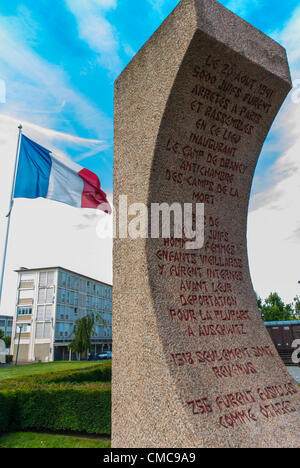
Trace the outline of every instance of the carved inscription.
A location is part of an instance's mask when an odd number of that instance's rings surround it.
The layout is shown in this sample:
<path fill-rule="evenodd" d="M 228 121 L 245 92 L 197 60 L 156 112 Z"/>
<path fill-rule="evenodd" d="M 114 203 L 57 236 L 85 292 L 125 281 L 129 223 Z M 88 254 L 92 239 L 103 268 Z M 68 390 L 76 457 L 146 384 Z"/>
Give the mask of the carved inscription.
<path fill-rule="evenodd" d="M 248 184 L 252 174 L 240 148 L 248 145 L 264 119 L 271 112 L 276 91 L 245 71 L 220 57 L 208 53 L 204 59 L 190 66 L 190 89 L 184 100 L 184 113 L 192 123 L 180 136 L 167 135 L 163 143 L 163 155 L 169 163 L 165 168 L 162 176 L 166 185 L 180 187 L 193 197 L 191 201 L 202 203 L 209 207 L 205 219 L 205 246 L 197 251 L 185 250 L 185 239 L 161 239 L 156 254 L 158 277 L 174 282 L 177 293 L 176 301 L 167 312 L 168 327 L 176 327 L 190 344 L 184 349 L 175 349 L 170 352 L 169 361 L 179 374 L 183 369 L 194 368 L 209 375 L 211 381 L 232 381 L 232 392 L 224 395 L 217 395 L 214 400 L 206 395 L 199 395 L 196 399 L 187 395 L 185 404 L 194 417 L 215 417 L 215 424 L 227 429 L 264 419 L 266 420 L 289 414 L 296 411 L 289 399 L 299 391 L 290 381 L 283 385 L 274 384 L 264 388 L 251 388 L 251 378 L 259 373 L 259 361 L 264 360 L 274 360 L 273 350 L 264 344 L 244 347 L 233 347 L 212 345 L 215 341 L 221 343 L 223 338 L 227 340 L 246 337 L 253 329 L 254 311 L 245 310 L 239 303 L 239 289 L 245 280 L 245 265 L 238 245 L 224 226 L 222 216 L 214 216 L 214 207 L 233 199 L 238 202 L 241 197 L 240 188 L 243 183 Z M 249 378 L 249 389 L 235 388 L 235 379 L 241 376 Z"/>

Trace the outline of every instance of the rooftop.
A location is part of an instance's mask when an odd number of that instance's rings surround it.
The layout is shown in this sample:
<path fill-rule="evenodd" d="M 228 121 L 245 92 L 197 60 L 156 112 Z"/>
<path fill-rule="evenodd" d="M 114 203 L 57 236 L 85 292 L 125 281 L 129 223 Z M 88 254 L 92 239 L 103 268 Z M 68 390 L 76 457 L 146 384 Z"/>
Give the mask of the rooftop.
<path fill-rule="evenodd" d="M 48 267 L 30 268 L 20 267 L 19 269 L 15 270 L 14 271 L 18 273 L 31 272 L 41 271 L 48 270 L 62 270 L 66 272 L 80 276 L 89 280 L 97 282 L 107 286 L 112 287 L 112 285 L 102 281 L 96 279 L 68 269 L 60 266 L 51 266 L 53 267 Z"/>

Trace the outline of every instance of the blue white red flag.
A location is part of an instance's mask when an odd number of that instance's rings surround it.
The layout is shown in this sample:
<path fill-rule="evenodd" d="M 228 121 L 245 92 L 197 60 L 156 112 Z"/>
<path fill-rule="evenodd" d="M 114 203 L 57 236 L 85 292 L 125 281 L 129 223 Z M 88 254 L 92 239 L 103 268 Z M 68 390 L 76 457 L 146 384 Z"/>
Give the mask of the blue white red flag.
<path fill-rule="evenodd" d="M 84 168 L 71 160 L 59 158 L 51 151 L 43 147 L 22 134 L 20 148 L 18 166 L 14 194 L 14 198 L 35 198 L 42 197 L 64 203 L 75 207 L 99 209 L 107 213 L 111 213 L 111 208 L 106 195 L 101 189 L 100 181 L 97 175 L 89 170 Z"/>

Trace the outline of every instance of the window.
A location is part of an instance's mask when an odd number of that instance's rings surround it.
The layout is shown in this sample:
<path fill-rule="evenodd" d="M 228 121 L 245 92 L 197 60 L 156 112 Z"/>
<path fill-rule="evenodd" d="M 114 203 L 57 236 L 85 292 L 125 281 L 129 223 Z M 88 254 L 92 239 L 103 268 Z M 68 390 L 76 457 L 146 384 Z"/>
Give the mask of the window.
<path fill-rule="evenodd" d="M 46 321 L 50 321 L 52 316 L 52 306 L 48 305 L 45 308 L 45 319 Z"/>
<path fill-rule="evenodd" d="M 59 272 L 59 276 L 58 279 L 59 285 L 64 286 L 66 285 L 66 274 L 63 272 Z"/>
<path fill-rule="evenodd" d="M 19 299 L 32 299 L 33 297 L 33 291 L 29 289 L 30 290 L 20 290 L 19 295 Z"/>
<path fill-rule="evenodd" d="M 77 307 L 78 303 L 78 299 L 79 297 L 78 292 L 75 292 L 74 295 L 74 305 L 76 305 Z"/>
<path fill-rule="evenodd" d="M 70 293 L 70 302 L 68 302 L 72 305 L 74 305 L 74 293 L 72 290 Z"/>
<path fill-rule="evenodd" d="M 34 283 L 34 275 L 32 273 L 28 273 L 26 274 L 21 274 L 20 279 L 20 283 Z"/>
<path fill-rule="evenodd" d="M 47 321 L 44 325 L 44 336 L 42 337 L 46 338 L 50 338 L 51 326 L 52 325 L 48 322 Z"/>
<path fill-rule="evenodd" d="M 66 290 L 64 289 L 62 289 L 61 292 L 61 302 L 64 303 L 65 303 L 66 294 Z"/>
<path fill-rule="evenodd" d="M 42 286 L 52 286 L 54 283 L 54 272 L 52 271 L 48 272 L 41 272 L 40 274 L 39 281 L 39 285 Z"/>
<path fill-rule="evenodd" d="M 37 309 L 37 321 L 41 321 L 44 320 L 44 306 L 38 306 Z"/>
<path fill-rule="evenodd" d="M 53 286 L 54 284 L 54 272 L 52 271 L 50 272 L 48 272 L 47 275 L 47 286 Z"/>
<path fill-rule="evenodd" d="M 41 339 L 43 338 L 43 334 L 44 324 L 42 323 L 37 323 L 36 328 L 36 339 Z"/>
<path fill-rule="evenodd" d="M 23 315 L 31 315 L 32 313 L 32 308 L 28 307 L 19 307 L 17 312 L 18 314 L 18 316 Z"/>
<path fill-rule="evenodd" d="M 42 286 L 46 286 L 47 284 L 47 273 L 45 272 L 41 272 L 39 278 L 39 285 Z"/>
<path fill-rule="evenodd" d="M 52 306 L 46 305 L 48 306 L 43 306 L 39 305 L 37 308 L 37 315 L 36 320 L 39 321 L 50 321 L 52 316 Z"/>
<path fill-rule="evenodd" d="M 23 324 L 22 330 L 17 324 L 16 329 L 16 338 L 21 332 L 21 334 L 26 333 L 30 333 L 30 326 L 31 328 L 30 324 Z"/>
<path fill-rule="evenodd" d="M 51 328 L 51 323 L 49 322 L 45 322 L 47 323 L 37 323 L 36 326 L 36 339 L 45 339 L 50 338 Z"/>
<path fill-rule="evenodd" d="M 46 303 L 53 303 L 54 293 L 54 289 L 52 288 L 48 288 L 46 291 Z"/>
<path fill-rule="evenodd" d="M 45 303 L 46 301 L 46 288 L 41 288 L 39 289 L 38 298 L 38 303 Z"/>
<path fill-rule="evenodd" d="M 39 289 L 38 298 L 38 303 L 42 304 L 45 303 L 53 303 L 54 293 L 54 289 L 52 288 L 41 288 Z"/>

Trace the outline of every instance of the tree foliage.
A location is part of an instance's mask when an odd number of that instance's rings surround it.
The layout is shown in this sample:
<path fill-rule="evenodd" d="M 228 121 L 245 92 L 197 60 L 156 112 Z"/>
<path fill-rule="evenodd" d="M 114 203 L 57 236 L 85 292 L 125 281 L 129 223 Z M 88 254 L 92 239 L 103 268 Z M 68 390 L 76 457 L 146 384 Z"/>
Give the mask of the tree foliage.
<path fill-rule="evenodd" d="M 90 350 L 91 346 L 91 338 L 95 330 L 95 326 L 96 322 L 100 323 L 104 326 L 106 326 L 105 320 L 100 316 L 94 316 L 94 314 L 89 314 L 82 318 L 77 319 L 74 326 L 73 332 L 74 338 L 72 342 L 70 343 L 69 348 L 74 352 L 80 354 L 84 353 Z"/>
<path fill-rule="evenodd" d="M 300 297 L 298 294 L 294 299 L 295 315 L 296 313 L 297 319 L 300 319 Z"/>
<path fill-rule="evenodd" d="M 4 330 L 0 329 L 0 340 L 3 340 L 5 343 L 6 348 L 9 348 L 11 344 L 11 337 L 9 336 L 5 336 L 3 331 Z"/>
<path fill-rule="evenodd" d="M 273 292 L 265 299 L 264 304 L 261 298 L 257 297 L 258 308 L 260 309 L 261 314 L 264 321 L 287 321 L 294 320 L 297 318 L 292 304 L 285 304 L 278 294 L 279 293 Z"/>
<path fill-rule="evenodd" d="M 74 337 L 73 341 L 70 343 L 69 347 L 73 352 L 82 354 L 89 350 L 91 346 L 91 337 L 94 330 L 95 323 L 95 319 L 93 314 L 89 314 L 82 318 L 77 319 L 75 323 L 73 331 Z"/>
<path fill-rule="evenodd" d="M 9 336 L 4 336 L 3 340 L 4 340 L 6 347 L 6 348 L 10 348 L 11 344 L 11 337 Z"/>

